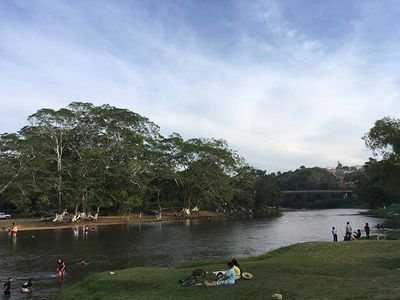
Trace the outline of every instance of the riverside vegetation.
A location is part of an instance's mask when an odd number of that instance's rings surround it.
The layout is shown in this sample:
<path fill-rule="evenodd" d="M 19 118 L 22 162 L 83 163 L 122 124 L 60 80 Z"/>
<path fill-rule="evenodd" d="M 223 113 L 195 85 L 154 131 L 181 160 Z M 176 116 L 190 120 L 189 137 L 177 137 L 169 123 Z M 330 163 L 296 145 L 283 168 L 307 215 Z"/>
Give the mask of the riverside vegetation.
<path fill-rule="evenodd" d="M 377 121 L 374 126 L 364 137 L 366 145 L 376 154 L 382 154 L 383 160 L 370 159 L 363 168 L 359 169 L 338 164 L 334 174 L 323 168 L 307 168 L 303 166 L 294 171 L 271 173 L 252 167 L 222 139 L 210 138 L 197 138 L 185 139 L 176 133 L 166 136 L 161 135 L 159 126 L 147 118 L 131 111 L 106 105 L 96 106 L 90 103 L 73 102 L 68 107 L 57 110 L 42 108 L 28 118 L 29 124 L 15 133 L 4 133 L 0 135 L 0 209 L 25 214 L 35 210 L 64 209 L 91 212 L 101 209 L 102 213 L 127 213 L 149 209 L 193 207 L 223 211 L 264 211 L 266 207 L 275 207 L 281 204 L 286 207 L 308 208 L 358 207 L 363 206 L 378 207 L 400 202 L 400 189 L 398 183 L 400 179 L 400 120 L 387 118 Z M 291 201 L 281 201 L 280 190 L 315 189 L 342 189 L 353 188 L 354 195 L 359 196 L 346 199 L 333 198 L 320 195 L 295 198 Z"/>
<path fill-rule="evenodd" d="M 139 114 L 107 105 L 95 106 L 90 103 L 73 102 L 67 107 L 56 111 L 51 109 L 41 109 L 29 117 L 29 124 L 16 133 L 5 133 L 0 135 L 0 209 L 13 209 L 23 213 L 36 210 L 50 209 L 93 212 L 99 209 L 103 212 L 120 213 L 128 213 L 133 210 L 158 209 L 173 207 L 190 209 L 194 207 L 224 211 L 241 210 L 261 210 L 265 207 L 278 206 L 280 199 L 279 189 L 271 182 L 271 176 L 264 171 L 249 166 L 242 157 L 228 147 L 227 142 L 221 139 L 209 138 L 194 138 L 185 140 L 177 132 L 166 137 L 161 134 L 159 126 Z"/>

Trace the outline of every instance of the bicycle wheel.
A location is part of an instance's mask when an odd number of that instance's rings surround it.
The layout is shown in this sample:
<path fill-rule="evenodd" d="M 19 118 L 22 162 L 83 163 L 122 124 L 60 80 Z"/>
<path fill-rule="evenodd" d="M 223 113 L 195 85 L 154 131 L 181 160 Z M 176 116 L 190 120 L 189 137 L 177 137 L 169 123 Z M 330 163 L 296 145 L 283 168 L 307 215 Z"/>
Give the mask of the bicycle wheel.
<path fill-rule="evenodd" d="M 187 279 L 182 282 L 182 286 L 185 287 L 191 286 L 195 284 L 196 282 L 195 278 L 189 278 Z"/>
<path fill-rule="evenodd" d="M 386 239 L 386 235 L 382 234 L 381 234 L 377 236 L 377 240 L 385 240 Z"/>
<path fill-rule="evenodd" d="M 202 269 L 198 268 L 198 269 L 193 270 L 192 275 L 194 277 L 197 279 L 200 279 L 205 277 L 206 275 L 206 271 Z"/>

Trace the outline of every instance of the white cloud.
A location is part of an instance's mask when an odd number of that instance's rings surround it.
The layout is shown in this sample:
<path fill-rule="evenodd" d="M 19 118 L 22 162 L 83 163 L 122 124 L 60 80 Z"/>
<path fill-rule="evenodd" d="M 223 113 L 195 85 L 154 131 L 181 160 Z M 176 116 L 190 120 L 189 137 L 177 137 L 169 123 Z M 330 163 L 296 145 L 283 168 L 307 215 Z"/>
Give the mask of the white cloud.
<path fill-rule="evenodd" d="M 208 46 L 215 41 L 200 37 L 180 18 L 163 11 L 159 21 L 154 22 L 145 9 L 120 7 L 108 3 L 106 12 L 98 8 L 90 12 L 73 6 L 68 2 L 54 8 L 51 2 L 44 2 L 45 6 L 40 9 L 29 8 L 33 15 L 33 24 L 11 21 L 0 29 L 0 51 L 7 54 L 0 62 L 1 114 L 0 125 L 1 131 L 18 130 L 28 115 L 42 107 L 60 108 L 73 101 L 90 101 L 96 104 L 108 103 L 115 106 L 125 107 L 142 114 L 159 124 L 164 134 L 177 132 L 189 137 L 199 136 L 224 138 L 251 163 L 269 171 L 293 169 L 301 165 L 312 166 L 335 165 L 338 159 L 345 164 L 361 164 L 367 157 L 361 137 L 373 124 L 375 120 L 386 115 L 398 116 L 400 112 L 397 69 L 385 59 L 393 54 L 398 47 L 396 40 L 380 48 L 369 50 L 365 24 L 372 21 L 367 17 L 356 20 L 353 33 L 337 41 L 335 47 L 326 47 L 324 43 L 305 34 L 286 19 L 275 2 L 263 9 L 258 6 L 242 14 L 240 3 L 237 20 L 244 27 L 237 30 L 238 41 L 229 49 L 218 49 Z M 85 17 L 96 20 L 94 24 L 85 21 Z"/>

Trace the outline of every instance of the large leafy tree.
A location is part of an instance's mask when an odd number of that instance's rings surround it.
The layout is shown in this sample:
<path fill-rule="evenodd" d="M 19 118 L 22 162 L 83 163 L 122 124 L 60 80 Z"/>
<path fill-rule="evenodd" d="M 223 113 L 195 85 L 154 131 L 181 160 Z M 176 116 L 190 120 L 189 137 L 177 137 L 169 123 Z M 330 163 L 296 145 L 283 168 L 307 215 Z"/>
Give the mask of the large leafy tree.
<path fill-rule="evenodd" d="M 136 208 L 154 204 L 160 209 L 168 205 L 181 206 L 191 208 L 196 205 L 205 208 L 230 208 L 237 206 L 249 208 L 271 203 L 273 187 L 265 173 L 246 166 L 243 159 L 230 149 L 225 140 L 196 138 L 185 140 L 175 133 L 167 137 L 161 135 L 158 126 L 145 117 L 133 112 L 108 105 L 96 106 L 90 103 L 74 102 L 61 110 L 41 109 L 29 117 L 30 124 L 22 128 L 18 133 L 0 135 L 0 197 L 24 211 L 39 207 L 46 207 L 88 210 L 103 208 L 128 212 Z"/>
<path fill-rule="evenodd" d="M 215 139 L 191 139 L 181 144 L 182 149 L 180 152 L 179 166 L 180 172 L 180 180 L 182 184 L 183 200 L 184 206 L 190 209 L 192 206 L 209 207 L 221 207 L 230 206 L 233 195 L 233 189 L 230 183 L 230 176 L 234 173 L 236 162 L 235 155 L 227 146 L 226 141 Z"/>
<path fill-rule="evenodd" d="M 236 175 L 232 177 L 232 184 L 234 188 L 233 203 L 234 206 L 240 209 L 249 209 L 253 208 L 255 200 L 256 189 L 255 185 L 256 185 L 257 178 L 256 176 L 257 170 L 249 166 L 245 165 L 242 165 L 238 167 Z"/>
<path fill-rule="evenodd" d="M 356 185 L 357 194 L 362 198 L 368 201 L 371 207 L 375 207 L 384 206 L 394 202 L 400 202 L 400 120 L 394 118 L 386 117 L 376 121 L 374 125 L 363 138 L 367 147 L 372 151 L 375 157 L 381 156 L 381 160 L 371 159 L 365 163 L 363 172 L 358 174 Z"/>
<path fill-rule="evenodd" d="M 376 121 L 374 125 L 366 135 L 363 138 L 367 147 L 373 151 L 374 155 L 381 154 L 385 158 L 392 157 L 396 159 L 400 159 L 400 119 L 386 117 Z"/>
<path fill-rule="evenodd" d="M 273 183 L 269 175 L 267 175 L 265 171 L 259 170 L 256 171 L 255 194 L 255 208 L 273 207 L 277 207 L 280 203 L 281 196 L 280 191 Z"/>
<path fill-rule="evenodd" d="M 392 158 L 385 159 L 380 161 L 371 158 L 364 166 L 363 171 L 357 174 L 356 181 L 355 191 L 359 198 L 369 203 L 372 208 L 383 207 L 392 203 L 399 202 L 400 192 L 400 164 Z"/>
<path fill-rule="evenodd" d="M 65 169 L 64 162 L 65 157 L 68 151 L 67 147 L 71 136 L 72 122 L 72 115 L 70 110 L 66 109 L 61 109 L 57 111 L 50 109 L 42 109 L 37 112 L 28 118 L 32 125 L 23 128 L 20 133 L 26 145 L 24 149 L 23 155 L 30 155 L 26 150 L 31 149 L 33 157 L 32 158 L 38 165 L 44 161 L 48 163 L 46 181 L 56 190 L 58 207 L 60 211 L 63 205 L 64 189 L 65 188 L 64 179 L 67 170 Z"/>
<path fill-rule="evenodd" d="M 143 201 L 143 196 L 147 183 L 145 174 L 147 167 L 147 162 L 145 158 L 146 149 L 158 135 L 158 127 L 147 119 L 128 110 L 115 108 L 108 105 L 97 107 L 87 103 L 72 103 L 70 106 L 76 117 L 74 132 L 74 141 L 71 146 L 76 162 L 74 171 L 75 181 L 79 180 L 75 186 L 79 192 L 79 202 L 83 209 L 89 206 L 98 206 L 119 208 L 125 211 L 129 211 L 133 208 L 141 205 Z M 112 201 L 106 199 L 114 199 Z"/>

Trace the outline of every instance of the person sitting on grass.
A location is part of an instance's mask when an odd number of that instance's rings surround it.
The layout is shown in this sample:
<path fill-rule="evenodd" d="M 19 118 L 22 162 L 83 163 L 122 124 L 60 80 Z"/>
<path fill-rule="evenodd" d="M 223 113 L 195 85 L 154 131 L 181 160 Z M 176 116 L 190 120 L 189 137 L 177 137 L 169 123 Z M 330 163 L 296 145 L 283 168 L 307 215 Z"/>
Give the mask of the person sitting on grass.
<path fill-rule="evenodd" d="M 232 259 L 231 263 L 232 262 L 234 264 L 233 269 L 235 272 L 235 279 L 237 280 L 241 278 L 241 269 L 240 265 L 236 259 Z"/>
<path fill-rule="evenodd" d="M 354 232 L 353 237 L 353 239 L 360 239 L 361 237 L 361 230 L 359 229 L 356 231 L 358 232 Z"/>
<path fill-rule="evenodd" d="M 222 276 L 216 280 L 212 281 L 213 282 L 204 281 L 204 285 L 207 287 L 210 287 L 224 285 L 233 285 L 235 282 L 235 273 L 234 268 L 233 270 L 234 265 L 232 262 L 228 262 L 227 265 L 228 265 L 228 269 L 223 276 Z"/>

